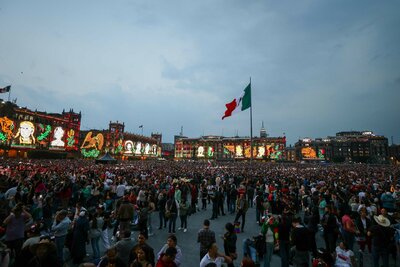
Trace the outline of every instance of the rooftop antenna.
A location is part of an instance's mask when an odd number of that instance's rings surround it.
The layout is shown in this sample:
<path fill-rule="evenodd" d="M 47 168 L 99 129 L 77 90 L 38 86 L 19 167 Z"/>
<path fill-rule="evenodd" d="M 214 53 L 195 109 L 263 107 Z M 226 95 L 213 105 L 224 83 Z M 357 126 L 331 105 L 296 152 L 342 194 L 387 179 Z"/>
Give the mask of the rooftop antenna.
<path fill-rule="evenodd" d="M 181 126 L 180 136 L 183 136 L 183 126 Z"/>

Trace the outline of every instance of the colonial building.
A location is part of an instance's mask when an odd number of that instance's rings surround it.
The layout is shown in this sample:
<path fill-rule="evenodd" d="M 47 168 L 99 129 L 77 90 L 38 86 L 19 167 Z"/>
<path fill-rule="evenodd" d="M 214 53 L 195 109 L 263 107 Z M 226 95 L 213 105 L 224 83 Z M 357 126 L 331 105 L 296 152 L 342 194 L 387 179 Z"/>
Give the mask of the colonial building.
<path fill-rule="evenodd" d="M 397 145 L 393 144 L 388 148 L 389 156 L 389 160 L 393 163 L 398 165 L 399 163 L 400 165 L 400 145 Z"/>
<path fill-rule="evenodd" d="M 130 133 L 124 131 L 125 127 L 125 123 L 113 122 L 110 121 L 108 130 L 96 130 L 82 131 L 80 141 L 80 147 L 82 155 L 87 158 L 96 158 L 103 153 L 108 152 L 115 157 L 123 159 L 138 158 L 143 159 L 161 157 L 161 145 L 162 135 L 158 133 L 151 134 L 151 137 Z"/>
<path fill-rule="evenodd" d="M 377 135 L 370 131 L 366 131 L 362 132 L 358 131 L 350 131 L 346 132 L 339 132 L 334 136 L 329 136 L 325 138 L 316 138 L 318 139 L 305 138 L 298 141 L 295 145 L 296 151 L 296 155 L 299 160 L 325 160 L 335 162 L 357 162 L 380 163 L 386 162 L 388 159 L 388 140 L 386 137 Z"/>
<path fill-rule="evenodd" d="M 77 113 L 72 110 L 67 111 L 63 110 L 62 113 L 49 113 L 35 110 L 31 110 L 25 107 L 19 107 L 14 103 L 7 101 L 1 101 L 0 106 L 0 155 L 8 157 L 27 157 L 29 151 L 34 150 L 44 150 L 64 152 L 73 152 L 78 150 L 78 144 L 80 129 L 81 113 Z"/>
<path fill-rule="evenodd" d="M 213 136 L 213 135 L 196 138 L 189 138 L 182 136 L 175 136 L 175 159 L 179 160 L 183 159 L 200 160 L 204 159 L 209 160 L 246 160 L 251 159 L 251 150 L 253 154 L 253 159 L 260 160 L 285 160 L 285 155 L 286 137 L 268 137 L 263 124 L 260 133 L 260 137 L 253 137 L 253 147 L 251 148 L 251 137 L 233 137 Z"/>

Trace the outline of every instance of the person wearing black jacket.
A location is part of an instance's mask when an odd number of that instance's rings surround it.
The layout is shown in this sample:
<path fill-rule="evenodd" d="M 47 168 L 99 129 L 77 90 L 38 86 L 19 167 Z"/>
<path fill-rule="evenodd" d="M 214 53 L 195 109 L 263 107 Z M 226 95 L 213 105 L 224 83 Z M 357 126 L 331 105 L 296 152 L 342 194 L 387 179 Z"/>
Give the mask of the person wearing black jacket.
<path fill-rule="evenodd" d="M 169 233 L 175 233 L 176 223 L 178 212 L 178 207 L 179 209 L 178 203 L 174 197 L 175 196 L 171 196 L 167 201 L 165 206 L 166 212 L 167 213 L 169 214 L 169 219 L 168 217 L 169 223 L 169 227 L 168 225 L 169 231 Z"/>
<path fill-rule="evenodd" d="M 365 207 L 364 207 L 360 210 L 359 214 L 360 216 L 356 219 L 355 223 L 359 231 L 359 233 L 356 237 L 356 239 L 360 247 L 361 251 L 363 251 L 364 252 L 366 244 L 368 246 L 368 250 L 370 254 L 372 252 L 371 247 L 372 244 L 370 236 L 367 236 L 367 232 L 370 227 L 372 226 L 372 222 L 367 216 L 367 211 Z"/>
<path fill-rule="evenodd" d="M 225 255 L 231 257 L 232 260 L 236 259 L 237 257 L 236 245 L 237 237 L 236 233 L 234 231 L 234 225 L 231 223 L 227 223 L 225 226 L 226 232 L 223 237 L 224 243 L 224 249 Z M 232 262 L 227 264 L 228 267 L 232 267 L 234 266 Z"/>
<path fill-rule="evenodd" d="M 293 219 L 292 224 L 293 229 L 291 233 L 291 240 L 293 247 L 294 245 L 295 252 L 293 260 L 294 267 L 299 267 L 303 266 L 306 267 L 310 266 L 310 256 L 309 254 L 310 246 L 309 242 L 310 232 L 305 226 L 301 224 L 301 218 L 297 217 Z"/>
<path fill-rule="evenodd" d="M 315 206 L 312 210 L 311 212 L 307 209 L 305 214 L 304 217 L 304 222 L 310 234 L 310 242 L 311 250 L 313 254 L 313 258 L 317 256 L 317 254 L 316 237 L 315 237 L 318 231 L 318 225 L 320 221 L 318 207 Z"/>
<path fill-rule="evenodd" d="M 224 197 L 225 199 L 223 189 L 222 187 L 219 187 L 217 192 L 216 192 L 217 194 L 218 208 L 217 207 L 218 211 L 218 215 L 222 215 L 225 216 L 224 207 Z"/>
<path fill-rule="evenodd" d="M 338 234 L 339 229 L 337 224 L 338 220 L 335 214 L 332 213 L 332 209 L 330 206 L 326 206 L 325 209 L 325 213 L 323 216 L 321 223 L 323 227 L 324 232 L 323 234 L 326 248 L 331 254 L 335 251 Z"/>
<path fill-rule="evenodd" d="M 389 244 L 393 241 L 394 233 L 394 229 L 390 227 L 390 223 L 389 219 L 385 217 L 382 214 L 378 216 L 374 216 L 374 221 L 375 219 L 376 224 L 371 226 L 368 230 L 367 235 L 372 236 L 372 251 L 373 261 L 374 267 L 379 267 L 379 260 L 382 259 L 382 267 L 389 267 Z"/>
<path fill-rule="evenodd" d="M 160 192 L 158 196 L 157 207 L 157 208 L 159 212 L 159 227 L 158 229 L 166 228 L 167 220 L 165 216 L 165 206 L 167 201 L 166 196 L 164 192 Z"/>
<path fill-rule="evenodd" d="M 281 261 L 281 266 L 284 267 L 289 267 L 289 262 L 290 240 L 290 231 L 291 227 L 292 215 L 285 209 L 283 214 L 280 219 L 280 221 L 278 225 L 279 239 L 279 246 Z"/>
<path fill-rule="evenodd" d="M 215 187 L 212 187 L 212 192 L 209 196 L 212 202 L 212 215 L 210 219 L 210 220 L 217 219 L 218 217 L 218 192 L 217 192 Z"/>
<path fill-rule="evenodd" d="M 202 210 L 206 210 L 207 206 L 207 200 L 208 194 L 207 189 L 205 185 L 203 185 L 201 189 L 201 193 L 202 205 Z"/>
<path fill-rule="evenodd" d="M 263 192 L 261 191 L 257 191 L 256 198 L 255 197 L 256 215 L 256 219 L 257 223 L 260 223 L 260 219 L 263 215 Z"/>

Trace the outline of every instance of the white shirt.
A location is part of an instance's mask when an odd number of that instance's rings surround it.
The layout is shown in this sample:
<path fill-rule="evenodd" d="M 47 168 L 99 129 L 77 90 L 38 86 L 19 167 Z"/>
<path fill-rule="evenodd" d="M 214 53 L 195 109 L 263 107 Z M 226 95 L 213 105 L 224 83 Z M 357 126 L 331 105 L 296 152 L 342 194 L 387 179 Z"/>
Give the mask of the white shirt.
<path fill-rule="evenodd" d="M 266 243 L 274 243 L 274 234 L 271 228 L 269 227 L 268 227 L 266 235 Z"/>
<path fill-rule="evenodd" d="M 346 250 L 341 249 L 340 246 L 337 246 L 336 249 L 336 255 L 335 267 L 351 267 L 351 257 L 355 256 L 354 255 L 354 253 L 350 250 L 344 251 Z"/>
<path fill-rule="evenodd" d="M 121 197 L 124 196 L 126 187 L 125 186 L 124 184 L 119 184 L 121 185 L 118 185 L 116 189 L 116 193 L 117 197 Z"/>
<path fill-rule="evenodd" d="M 211 258 L 208 253 L 202 258 L 202 259 L 200 263 L 200 267 L 204 267 L 209 263 L 215 263 L 217 267 L 221 267 L 222 265 L 225 261 L 223 257 L 218 257 L 214 259 Z"/>

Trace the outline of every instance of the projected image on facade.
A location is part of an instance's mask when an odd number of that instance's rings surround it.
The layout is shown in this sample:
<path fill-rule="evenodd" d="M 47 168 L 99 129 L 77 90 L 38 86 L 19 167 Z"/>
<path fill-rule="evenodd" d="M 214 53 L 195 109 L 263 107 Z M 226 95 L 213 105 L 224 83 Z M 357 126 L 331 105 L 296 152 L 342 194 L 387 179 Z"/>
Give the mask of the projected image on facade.
<path fill-rule="evenodd" d="M 272 143 L 271 145 L 267 145 L 267 152 L 268 158 L 272 159 L 273 160 L 278 160 L 282 158 L 283 154 L 283 148 L 278 144 L 276 144 Z"/>
<path fill-rule="evenodd" d="M 33 123 L 29 121 L 22 121 L 19 126 L 18 130 L 15 136 L 14 137 L 14 144 L 19 145 L 34 145 L 36 140 L 34 135 L 35 131 L 35 127 Z"/>
<path fill-rule="evenodd" d="M 257 150 L 257 158 L 261 158 L 265 156 L 265 151 L 266 151 L 264 146 L 259 146 Z"/>
<path fill-rule="evenodd" d="M 134 151 L 134 145 L 132 141 L 131 140 L 127 140 L 126 142 L 125 140 L 125 146 L 124 144 L 125 151 L 124 149 L 124 154 L 132 154 Z"/>
<path fill-rule="evenodd" d="M 136 155 L 140 155 L 142 152 L 142 143 L 141 142 L 137 142 L 136 145 L 135 153 Z"/>
<path fill-rule="evenodd" d="M 236 157 L 243 157 L 243 149 L 241 145 L 238 145 L 234 148 L 236 148 Z"/>
<path fill-rule="evenodd" d="M 13 132 L 15 127 L 14 122 L 6 117 L 1 117 L 0 120 L 0 142 L 8 142 L 12 139 L 13 135 Z"/>
<path fill-rule="evenodd" d="M 65 143 L 62 139 L 63 139 L 64 135 L 64 131 L 65 132 L 63 128 L 59 126 L 57 126 L 54 130 L 53 135 L 53 139 L 50 144 L 51 146 L 58 147 L 64 147 Z"/>
<path fill-rule="evenodd" d="M 197 152 L 197 157 L 204 157 L 204 147 L 203 146 L 199 146 Z"/>
<path fill-rule="evenodd" d="M 316 159 L 317 157 L 317 155 L 315 149 L 314 149 L 310 147 L 305 147 L 301 149 L 301 153 L 303 157 L 303 158 L 310 159 Z"/>
<path fill-rule="evenodd" d="M 75 137 L 75 133 L 74 129 L 69 129 L 67 132 L 67 147 L 70 148 L 75 148 L 76 146 L 77 141 Z"/>
<path fill-rule="evenodd" d="M 37 141 L 40 145 L 44 147 L 48 146 L 49 142 L 49 138 L 51 134 L 52 129 L 51 125 L 47 125 L 40 123 L 38 124 L 37 125 L 36 131 L 37 137 Z"/>
<path fill-rule="evenodd" d="M 325 159 L 325 149 L 318 149 L 318 158 L 321 159 Z"/>
<path fill-rule="evenodd" d="M 212 147 L 208 147 L 207 157 L 208 156 L 209 157 L 213 157 L 214 155 L 214 148 Z"/>
<path fill-rule="evenodd" d="M 122 139 L 117 139 L 119 140 L 115 143 L 114 148 L 115 146 L 114 154 L 121 154 L 124 148 L 123 143 L 123 139 L 121 138 Z"/>
<path fill-rule="evenodd" d="M 91 132 L 92 131 L 88 132 L 81 146 L 81 151 L 83 156 L 86 157 L 91 157 L 95 158 L 99 155 L 102 148 L 103 148 L 104 142 L 104 138 L 103 134 L 99 133 L 97 135 L 93 136 L 92 137 L 93 133 Z"/>
<path fill-rule="evenodd" d="M 145 155 L 149 155 L 150 153 L 150 148 L 151 148 L 149 143 L 147 143 L 145 144 L 144 153 Z"/>
<path fill-rule="evenodd" d="M 231 157 L 234 157 L 235 153 L 235 146 L 233 145 L 224 145 L 224 149 L 223 151 L 224 155 L 227 155 Z"/>

